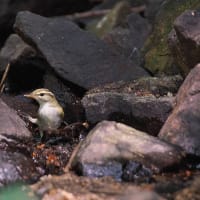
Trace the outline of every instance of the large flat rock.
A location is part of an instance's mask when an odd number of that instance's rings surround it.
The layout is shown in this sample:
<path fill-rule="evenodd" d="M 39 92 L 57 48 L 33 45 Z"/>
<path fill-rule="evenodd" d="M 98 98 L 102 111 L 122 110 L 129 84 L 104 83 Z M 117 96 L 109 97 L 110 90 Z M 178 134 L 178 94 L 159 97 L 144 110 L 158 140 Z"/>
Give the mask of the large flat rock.
<path fill-rule="evenodd" d="M 16 21 L 14 26 L 17 33 L 27 42 L 35 46 L 43 55 L 47 61 L 57 74 L 65 80 L 72 82 L 84 88 L 91 88 L 101 84 L 108 83 L 120 80 L 132 80 L 142 76 L 146 76 L 149 74 L 143 69 L 136 66 L 131 62 L 112 50 L 106 43 L 90 33 L 82 30 L 72 22 L 68 21 L 64 18 L 59 18 L 53 19 L 42 17 L 27 11 L 23 12 L 19 12 L 16 18 Z"/>
<path fill-rule="evenodd" d="M 124 163 L 131 161 L 138 162 L 155 172 L 159 172 L 169 167 L 179 164 L 184 155 L 182 150 L 175 146 L 160 140 L 143 132 L 137 130 L 131 127 L 125 125 L 121 123 L 117 123 L 113 121 L 103 121 L 97 124 L 95 128 L 91 130 L 87 137 L 82 143 L 71 165 L 76 169 L 78 169 L 81 174 L 89 176 L 106 176 L 110 175 L 115 177 L 120 175 L 120 164 L 124 166 Z M 97 169 L 99 170 L 99 174 L 97 174 Z M 118 175 L 115 175 L 115 170 Z"/>

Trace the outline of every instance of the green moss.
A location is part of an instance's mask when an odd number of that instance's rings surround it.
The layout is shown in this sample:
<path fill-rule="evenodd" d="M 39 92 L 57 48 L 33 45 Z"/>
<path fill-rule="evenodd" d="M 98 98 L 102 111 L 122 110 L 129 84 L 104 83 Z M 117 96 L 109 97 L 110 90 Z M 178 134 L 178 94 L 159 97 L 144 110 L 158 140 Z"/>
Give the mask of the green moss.
<path fill-rule="evenodd" d="M 145 57 L 145 68 L 146 68 L 154 74 L 165 73 L 169 74 L 173 74 L 172 69 L 172 58 L 169 51 L 167 41 L 169 32 L 172 30 L 174 20 L 183 12 L 188 9 L 195 9 L 200 8 L 200 0 L 167 0 L 163 5 L 161 9 L 156 18 L 156 22 L 152 33 L 146 42 L 143 50 Z"/>

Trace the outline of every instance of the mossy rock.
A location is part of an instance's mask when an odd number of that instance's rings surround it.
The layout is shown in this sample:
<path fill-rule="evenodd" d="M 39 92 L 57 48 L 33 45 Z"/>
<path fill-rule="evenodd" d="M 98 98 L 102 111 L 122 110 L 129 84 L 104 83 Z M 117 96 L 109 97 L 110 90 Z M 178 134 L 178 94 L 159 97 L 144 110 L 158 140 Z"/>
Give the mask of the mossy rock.
<path fill-rule="evenodd" d="M 87 29 L 92 32 L 96 34 L 97 36 L 102 37 L 109 32 L 115 27 L 121 25 L 125 22 L 126 18 L 131 12 L 131 8 L 130 4 L 126 1 L 120 1 L 111 9 L 109 13 L 105 15 L 102 19 L 98 21 L 94 21 L 94 22 L 88 25 Z"/>
<path fill-rule="evenodd" d="M 145 59 L 145 68 L 155 75 L 164 73 L 167 74 L 175 74 L 172 55 L 171 57 L 170 52 L 167 42 L 168 38 L 168 35 L 172 29 L 174 20 L 183 12 L 188 9 L 196 9 L 200 8 L 200 0 L 166 0 L 163 4 L 158 14 L 157 14 L 153 32 L 147 40 L 144 46 L 143 51 Z"/>

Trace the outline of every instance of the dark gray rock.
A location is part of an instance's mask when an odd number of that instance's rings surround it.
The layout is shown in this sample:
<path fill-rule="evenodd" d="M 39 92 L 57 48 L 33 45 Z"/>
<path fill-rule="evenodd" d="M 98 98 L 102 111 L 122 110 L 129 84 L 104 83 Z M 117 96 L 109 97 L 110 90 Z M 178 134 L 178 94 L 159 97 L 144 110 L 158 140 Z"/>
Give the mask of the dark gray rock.
<path fill-rule="evenodd" d="M 7 40 L 5 43 L 4 47 L 1 49 L 0 54 L 0 72 L 4 71 L 7 64 L 15 62 L 20 59 L 23 59 L 23 57 L 33 57 L 36 55 L 36 51 L 30 46 L 23 41 L 17 34 L 12 34 Z"/>
<path fill-rule="evenodd" d="M 131 182 L 137 182 L 135 183 L 143 182 L 141 183 L 147 182 L 147 183 L 151 182 L 152 178 L 152 171 L 141 164 L 137 162 L 131 161 L 129 161 L 125 166 L 123 171 L 123 175 L 122 176 L 123 180 Z"/>
<path fill-rule="evenodd" d="M 123 25 L 122 26 L 118 26 L 115 28 L 109 33 L 104 36 L 104 40 L 110 45 L 113 50 L 117 51 L 122 55 L 123 55 L 128 58 L 127 59 L 131 60 L 136 64 L 134 65 L 141 66 L 143 62 L 143 61 L 141 53 L 141 49 L 143 46 L 145 41 L 151 30 L 151 27 L 147 20 L 143 18 L 138 14 L 134 13 L 131 13 L 126 19 Z"/>
<path fill-rule="evenodd" d="M 111 7 L 112 9 L 104 16 L 98 20 L 96 18 L 88 24 L 87 29 L 94 33 L 100 37 L 109 44 L 112 49 L 120 54 L 125 56 L 129 60 L 130 60 L 137 66 L 143 66 L 143 57 L 141 54 L 141 49 L 143 46 L 145 41 L 151 30 L 151 26 L 149 22 L 145 18 L 141 17 L 139 13 L 131 12 L 131 5 L 136 6 L 137 3 L 134 1 L 114 1 L 110 0 L 112 1 L 107 1 L 100 4 L 100 8 L 106 8 Z M 141 0 L 139 4 L 145 5 L 146 2 L 141 3 Z M 98 5 L 96 9 L 99 9 Z"/>
<path fill-rule="evenodd" d="M 166 0 L 144 0 L 145 4 L 146 2 L 146 7 L 147 7 L 144 13 L 145 16 L 149 21 L 153 23 L 156 16 L 160 9 L 162 5 L 162 3 Z"/>
<path fill-rule="evenodd" d="M 16 152 L 10 152 L 2 151 L 1 149 L 0 154 L 1 154 L 0 159 L 0 186 L 4 186 L 8 184 L 13 183 L 20 181 L 28 181 L 39 178 L 39 177 L 33 162 L 32 159 L 27 157 L 20 153 Z"/>
<path fill-rule="evenodd" d="M 48 68 L 48 65 L 42 56 L 32 47 L 27 44 L 16 34 L 11 34 L 13 35 L 10 35 L 1 51 L 0 52 L 0 73 L 2 74 L 4 71 L 8 63 L 10 63 L 10 67 L 9 74 L 6 80 L 6 85 L 5 90 L 11 92 L 25 91 L 37 88 L 42 85 L 43 79 L 43 75 L 46 68 Z"/>
<path fill-rule="evenodd" d="M 101 164 L 99 165 L 95 163 L 88 163 L 80 164 L 80 165 L 76 167 L 76 171 L 80 174 L 84 176 L 91 177 L 97 177 L 110 176 L 115 178 L 115 180 L 120 181 L 122 180 L 123 166 L 120 162 L 112 161 L 108 162 L 104 164 Z"/>
<path fill-rule="evenodd" d="M 132 126 L 136 128 L 147 132 L 153 135 L 157 135 L 162 126 L 172 110 L 173 106 L 173 97 L 163 97 L 157 98 L 153 96 L 142 97 L 138 97 L 133 94 L 118 93 L 110 92 L 104 92 L 100 93 L 89 94 L 82 99 L 83 107 L 84 105 L 87 120 L 92 123 L 96 123 L 103 120 L 114 120 L 119 122 L 123 122 Z"/>
<path fill-rule="evenodd" d="M 87 120 L 92 123 L 96 123 L 105 120 L 112 120 L 125 123 L 134 127 L 138 129 L 149 133 L 154 135 L 158 134 L 162 126 L 173 108 L 173 94 L 177 94 L 176 93 L 179 87 L 182 82 L 182 79 L 179 75 L 174 77 L 152 78 L 146 78 L 132 82 L 128 83 L 122 83 L 124 82 L 110 84 L 90 90 L 83 98 L 82 101 L 85 111 Z M 170 92 L 171 96 L 168 96 Z"/>
<path fill-rule="evenodd" d="M 16 18 L 15 29 L 20 36 L 25 40 L 36 47 L 43 55 L 50 65 L 60 77 L 84 88 L 91 88 L 101 84 L 122 80 L 132 80 L 142 76 L 148 76 L 148 73 L 143 69 L 134 65 L 118 54 L 114 53 L 105 42 L 101 41 L 93 35 L 80 29 L 74 24 L 63 18 L 59 19 L 50 19 L 28 12 L 19 12 Z"/>
<path fill-rule="evenodd" d="M 159 137 L 164 140 L 182 147 L 187 153 L 192 154 L 199 156 L 200 154 L 200 133 L 199 135 L 200 129 L 200 88 L 200 63 L 193 69 L 192 69 L 179 90 L 176 99 L 176 105 L 159 133 Z"/>
<path fill-rule="evenodd" d="M 1 26 L 0 33 L 1 36 L 0 41 L 0 47 L 1 47 L 6 39 L 9 35 L 9 34 L 13 33 L 13 26 L 17 12 L 24 10 L 29 10 L 45 16 L 55 16 L 65 14 L 69 12 L 78 11 L 86 9 L 88 9 L 92 3 L 87 0 L 56 0 L 58 1 L 52 0 L 42 0 L 44 1 L 36 0 L 17 1 L 9 0 L 1 0 L 0 3 L 0 28 Z"/>
<path fill-rule="evenodd" d="M 184 75 L 186 76 L 193 67 L 200 62 L 199 53 L 200 55 L 200 38 L 196 36 L 200 35 L 200 12 L 193 10 L 188 10 L 183 13 L 178 17 L 176 19 L 174 23 L 174 30 L 170 33 L 169 38 L 169 43 L 170 51 L 171 49 L 176 64 L 181 68 Z"/>
<path fill-rule="evenodd" d="M 140 163 L 155 172 L 159 172 L 169 167 L 179 164 L 184 155 L 183 151 L 177 147 L 173 146 L 147 134 L 120 123 L 104 121 L 97 125 L 94 129 L 92 129 L 86 138 L 80 146 L 72 163 L 72 167 L 79 170 L 79 173 L 84 171 L 85 174 L 90 174 L 90 176 L 96 176 L 95 171 L 88 168 L 89 172 L 85 173 L 86 168 L 84 166 L 90 165 L 94 168 L 95 164 L 97 169 L 102 166 L 110 165 L 111 162 L 116 161 L 116 163 L 121 163 L 122 165 L 129 161 L 134 161 Z M 108 175 L 115 177 L 115 178 L 119 176 L 119 168 L 113 176 L 114 169 L 110 175 L 103 170 L 101 176 Z M 91 174 L 92 170 L 95 173 Z"/>
<path fill-rule="evenodd" d="M 168 96 L 169 93 L 171 93 L 171 96 L 177 95 L 176 94 L 179 88 L 183 82 L 183 78 L 179 75 L 174 75 L 176 76 L 171 76 L 151 77 L 146 77 L 132 81 L 128 82 L 121 81 L 110 84 L 108 84 L 94 88 L 88 91 L 86 94 L 90 94 L 104 92 L 114 92 L 123 93 L 134 94 L 138 96 L 152 95 L 157 97 Z"/>
<path fill-rule="evenodd" d="M 135 38 L 132 39 L 132 42 L 130 38 L 131 43 L 134 47 L 141 48 L 144 44 L 144 40 L 146 40 L 146 39 L 149 34 L 151 30 L 151 26 L 146 19 L 141 17 L 139 14 L 133 13 L 128 16 L 126 21 L 127 25 L 128 26 L 130 31 L 130 35 Z M 128 46 L 128 43 L 127 44 Z M 130 49 L 130 46 L 129 47 Z"/>
<path fill-rule="evenodd" d="M 5 137 L 4 136 L 19 138 L 17 139 L 30 138 L 31 136 L 31 134 L 27 128 L 25 122 L 17 115 L 16 111 L 15 111 L 9 107 L 0 99 L 0 114 L 1 112 L 0 119 L 0 125 L 1 123 L 0 130 L 0 139 Z"/>

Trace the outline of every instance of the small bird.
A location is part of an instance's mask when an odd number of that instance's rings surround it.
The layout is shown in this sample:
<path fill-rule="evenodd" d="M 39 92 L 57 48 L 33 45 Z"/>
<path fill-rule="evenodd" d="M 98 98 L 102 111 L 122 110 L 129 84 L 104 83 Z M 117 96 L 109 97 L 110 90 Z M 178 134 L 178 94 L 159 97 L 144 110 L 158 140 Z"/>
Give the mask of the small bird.
<path fill-rule="evenodd" d="M 30 93 L 31 94 L 26 94 L 23 96 L 30 98 L 31 98 L 37 101 L 39 105 L 39 109 L 38 111 L 37 118 L 33 118 L 30 116 L 28 117 L 29 121 L 33 123 L 38 125 L 40 133 L 41 138 L 42 137 L 44 131 L 48 131 L 55 130 L 59 128 L 62 122 L 64 117 L 64 113 L 63 109 L 60 105 L 56 99 L 54 94 L 50 91 L 48 89 L 42 88 L 41 89 L 37 89 Z"/>

